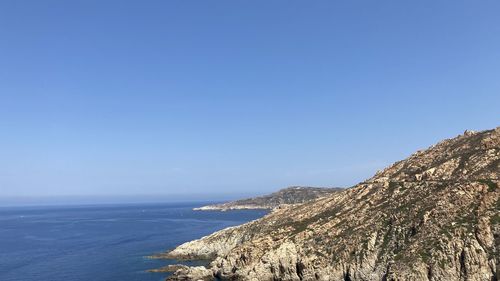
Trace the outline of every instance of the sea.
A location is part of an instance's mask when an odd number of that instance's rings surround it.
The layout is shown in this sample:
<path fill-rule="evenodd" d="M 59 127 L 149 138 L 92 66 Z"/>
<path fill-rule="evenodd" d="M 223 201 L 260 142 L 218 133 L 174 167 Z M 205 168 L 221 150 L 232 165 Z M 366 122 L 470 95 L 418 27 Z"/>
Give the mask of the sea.
<path fill-rule="evenodd" d="M 180 262 L 173 260 L 151 260 L 148 256 L 166 251 L 184 242 L 199 238 L 226 227 L 237 225 L 262 217 L 267 213 L 263 210 L 243 210 L 222 212 L 214 211 L 193 211 L 192 208 L 203 204 L 195 203 L 145 204 L 95 205 L 69 206 L 19 207 L 0 207 L 0 281 L 90 281 L 160 281 L 167 277 L 169 273 L 151 273 L 146 270 Z"/>

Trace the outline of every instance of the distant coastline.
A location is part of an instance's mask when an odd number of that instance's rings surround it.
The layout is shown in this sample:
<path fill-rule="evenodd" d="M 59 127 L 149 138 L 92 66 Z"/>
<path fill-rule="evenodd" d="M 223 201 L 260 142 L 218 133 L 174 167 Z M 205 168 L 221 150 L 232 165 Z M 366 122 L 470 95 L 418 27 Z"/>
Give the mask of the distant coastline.
<path fill-rule="evenodd" d="M 265 209 L 270 210 L 284 206 L 303 203 L 307 202 L 330 195 L 333 193 L 344 190 L 343 188 L 333 187 L 332 188 L 326 187 L 295 186 L 290 186 L 268 195 L 231 201 L 223 203 L 207 205 L 195 208 L 192 210 L 199 211 L 217 211 L 240 210 L 254 210 Z"/>

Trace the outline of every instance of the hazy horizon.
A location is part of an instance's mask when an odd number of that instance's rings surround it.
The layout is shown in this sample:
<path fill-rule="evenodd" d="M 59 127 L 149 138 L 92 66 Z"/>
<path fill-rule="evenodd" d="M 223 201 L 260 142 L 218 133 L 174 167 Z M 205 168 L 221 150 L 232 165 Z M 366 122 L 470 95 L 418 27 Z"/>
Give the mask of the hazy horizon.
<path fill-rule="evenodd" d="M 214 203 L 223 202 L 229 200 L 234 200 L 244 197 L 257 195 L 244 193 L 236 194 L 219 194 L 179 194 L 169 195 L 165 194 L 153 195 L 145 195 L 141 194 L 135 195 L 94 195 L 82 195 L 66 196 L 62 195 L 52 196 L 34 196 L 36 197 L 22 196 L 0 197 L 0 209 L 4 207 L 22 207 L 67 206 L 98 205 L 110 205 L 133 204 L 152 204 L 175 203 Z"/>
<path fill-rule="evenodd" d="M 446 138 L 454 137 L 467 129 L 484 130 L 499 126 L 500 90 L 500 32 L 499 1 L 422 1 L 417 3 L 381 2 L 222 1 L 212 2 L 168 1 L 50 1 L 3 1 L 0 6 L 0 62 L 0 205 L 14 198 L 97 198 L 174 199 L 207 197 L 211 199 L 264 194 L 292 185 L 348 187 L 372 176 L 376 171 Z"/>

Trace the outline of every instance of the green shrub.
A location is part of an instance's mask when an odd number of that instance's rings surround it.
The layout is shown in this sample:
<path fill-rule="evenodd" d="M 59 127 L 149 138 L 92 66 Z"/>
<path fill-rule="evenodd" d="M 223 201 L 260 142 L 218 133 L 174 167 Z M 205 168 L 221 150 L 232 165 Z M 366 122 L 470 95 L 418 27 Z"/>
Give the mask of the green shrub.
<path fill-rule="evenodd" d="M 490 180 L 486 179 L 477 180 L 480 182 L 480 183 L 485 184 L 488 186 L 488 192 L 494 192 L 498 187 L 497 183 L 494 182 Z"/>

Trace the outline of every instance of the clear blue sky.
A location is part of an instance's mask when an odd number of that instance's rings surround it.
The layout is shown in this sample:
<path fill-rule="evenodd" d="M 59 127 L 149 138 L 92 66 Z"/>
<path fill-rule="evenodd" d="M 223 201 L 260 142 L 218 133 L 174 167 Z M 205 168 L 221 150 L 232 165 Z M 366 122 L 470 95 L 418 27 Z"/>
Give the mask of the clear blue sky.
<path fill-rule="evenodd" d="M 468 129 L 489 129 L 500 125 L 500 2 L 496 1 L 182 1 L 4 1 L 0 1 L 0 197 L 16 196 L 95 195 L 160 195 L 185 196 L 213 193 L 259 194 L 290 185 L 349 186 L 372 175 L 376 170 L 447 137 L 452 137 Z"/>

